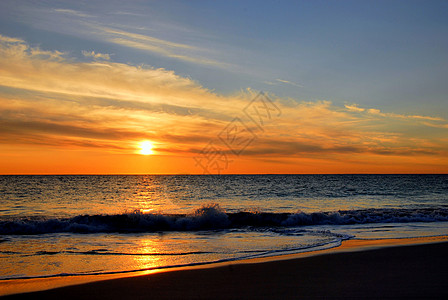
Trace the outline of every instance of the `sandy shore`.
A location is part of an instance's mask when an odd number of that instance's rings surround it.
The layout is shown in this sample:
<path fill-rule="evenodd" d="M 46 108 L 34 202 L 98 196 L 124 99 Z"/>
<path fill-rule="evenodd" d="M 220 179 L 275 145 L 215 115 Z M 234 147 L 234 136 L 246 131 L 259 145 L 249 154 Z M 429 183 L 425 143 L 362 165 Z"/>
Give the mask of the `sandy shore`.
<path fill-rule="evenodd" d="M 5 299 L 169 299 L 292 299 L 315 298 L 417 298 L 426 299 L 433 298 L 448 299 L 448 242 L 444 242 L 415 245 L 404 245 L 406 241 L 386 242 L 380 243 L 348 241 L 339 249 L 298 256 L 286 256 L 278 260 L 252 261 L 157 273 L 153 274 L 93 282 L 85 284 L 62 287 L 45 291 L 6 296 Z M 386 247 L 388 243 L 394 247 Z"/>

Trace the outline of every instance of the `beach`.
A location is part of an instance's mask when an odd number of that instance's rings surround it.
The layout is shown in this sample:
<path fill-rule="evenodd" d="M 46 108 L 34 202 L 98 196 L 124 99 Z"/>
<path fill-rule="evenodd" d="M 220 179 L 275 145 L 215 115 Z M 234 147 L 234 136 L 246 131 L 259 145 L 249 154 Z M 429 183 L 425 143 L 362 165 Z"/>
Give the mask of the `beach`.
<path fill-rule="evenodd" d="M 295 299 L 318 298 L 419 298 L 423 299 L 436 298 L 446 298 L 448 294 L 448 261 L 445 256 L 448 251 L 448 243 L 445 238 L 426 238 L 424 239 L 413 239 L 373 241 L 345 241 L 341 247 L 302 255 L 281 256 L 274 258 L 259 259 L 167 271 L 151 274 L 100 281 L 77 285 L 67 286 L 43 291 L 5 296 L 5 299 Z M 70 283 L 69 277 L 64 283 Z"/>

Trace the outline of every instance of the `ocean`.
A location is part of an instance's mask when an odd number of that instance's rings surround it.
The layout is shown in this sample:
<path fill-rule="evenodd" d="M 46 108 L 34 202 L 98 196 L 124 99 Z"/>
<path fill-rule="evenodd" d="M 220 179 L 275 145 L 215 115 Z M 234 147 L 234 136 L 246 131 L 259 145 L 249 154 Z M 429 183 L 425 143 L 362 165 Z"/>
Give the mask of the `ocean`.
<path fill-rule="evenodd" d="M 0 280 L 124 273 L 180 266 L 187 266 L 303 252 L 338 247 L 345 239 L 385 239 L 448 235 L 448 175 L 90 175 L 82 176 L 63 175 L 31 176 L 0 176 Z"/>

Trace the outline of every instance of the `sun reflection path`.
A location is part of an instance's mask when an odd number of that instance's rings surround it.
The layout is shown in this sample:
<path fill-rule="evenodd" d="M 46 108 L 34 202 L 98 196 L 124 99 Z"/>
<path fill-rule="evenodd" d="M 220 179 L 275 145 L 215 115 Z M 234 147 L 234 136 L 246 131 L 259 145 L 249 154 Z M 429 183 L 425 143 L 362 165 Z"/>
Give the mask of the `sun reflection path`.
<path fill-rule="evenodd" d="M 139 241 L 139 246 L 134 251 L 134 253 L 143 255 L 137 255 L 133 256 L 136 267 L 136 269 L 144 269 L 155 268 L 163 266 L 171 265 L 172 262 L 169 255 L 162 255 L 167 254 L 166 251 L 162 245 L 162 242 L 158 239 L 154 240 L 149 238 L 147 239 L 143 239 Z"/>

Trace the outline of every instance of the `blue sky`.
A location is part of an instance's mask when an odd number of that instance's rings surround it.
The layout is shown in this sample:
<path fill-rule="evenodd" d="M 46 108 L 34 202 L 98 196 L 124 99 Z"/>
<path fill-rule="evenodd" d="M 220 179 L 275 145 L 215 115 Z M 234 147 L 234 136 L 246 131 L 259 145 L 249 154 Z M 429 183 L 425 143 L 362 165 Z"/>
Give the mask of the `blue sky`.
<path fill-rule="evenodd" d="M 209 89 L 226 94 L 247 88 L 272 92 L 280 96 L 303 100 L 328 100 L 338 103 L 354 103 L 404 113 L 424 113 L 447 117 L 448 73 L 448 1 L 442 1 L 125 1 L 1 1 L 0 6 L 1 13 L 0 31 L 3 35 L 19 37 L 44 49 L 60 50 L 82 59 L 82 50 L 110 54 L 113 60 L 138 65 L 143 64 L 175 71 L 179 75 L 190 77 Z M 159 46 L 163 49 L 143 49 L 142 45 L 131 45 L 125 41 L 137 41 L 123 34 L 134 34 L 161 40 L 160 42 L 136 40 L 147 44 Z M 112 28 L 120 33 L 107 33 Z"/>

